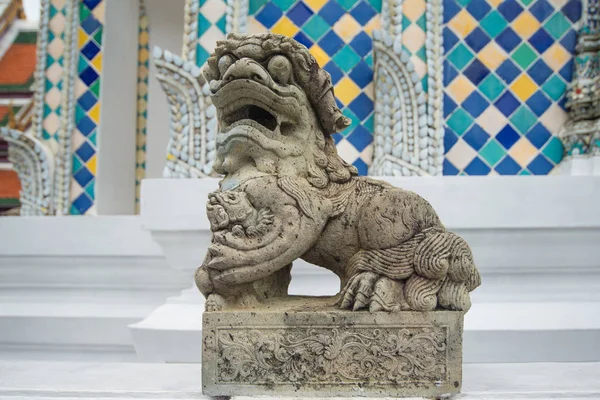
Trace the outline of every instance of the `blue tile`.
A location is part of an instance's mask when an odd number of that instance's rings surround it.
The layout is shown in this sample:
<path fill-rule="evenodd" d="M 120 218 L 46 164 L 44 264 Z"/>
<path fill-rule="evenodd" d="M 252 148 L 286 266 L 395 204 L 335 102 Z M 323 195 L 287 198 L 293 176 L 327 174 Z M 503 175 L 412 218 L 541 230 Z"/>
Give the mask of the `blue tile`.
<path fill-rule="evenodd" d="M 499 66 L 496 70 L 497 75 L 507 83 L 511 84 L 510 83 L 520 74 L 521 70 L 516 66 L 515 66 L 513 62 L 507 59 Z"/>
<path fill-rule="evenodd" d="M 454 145 L 458 140 L 458 136 L 451 128 L 447 127 L 445 127 L 445 131 L 443 140 L 444 144 L 444 152 L 447 153 Z"/>
<path fill-rule="evenodd" d="M 95 130 L 96 126 L 96 124 L 86 115 L 78 122 L 77 123 L 77 128 L 83 135 L 87 137 L 88 136 Z"/>
<path fill-rule="evenodd" d="M 357 35 L 356 35 L 350 43 L 350 46 L 354 49 L 356 53 L 362 57 L 365 57 L 372 49 L 372 38 L 363 31 L 362 31 Z"/>
<path fill-rule="evenodd" d="M 447 86 L 455 79 L 458 74 L 457 70 L 448 62 L 445 59 L 443 62 L 443 76 L 444 86 Z"/>
<path fill-rule="evenodd" d="M 94 10 L 95 8 L 102 0 L 82 0 L 82 4 L 83 2 L 87 7 L 90 10 Z"/>
<path fill-rule="evenodd" d="M 476 59 L 462 72 L 476 87 L 490 72 L 486 66 L 481 63 L 478 59 Z"/>
<path fill-rule="evenodd" d="M 553 72 L 542 59 L 538 59 L 527 71 L 530 77 L 540 86 L 548 79 Z"/>
<path fill-rule="evenodd" d="M 521 136 L 509 125 L 507 124 L 501 131 L 497 133 L 495 137 L 497 141 L 503 145 L 505 149 L 509 149 L 518 141 Z"/>
<path fill-rule="evenodd" d="M 508 118 L 519 106 L 521 102 L 513 96 L 508 90 L 496 101 L 495 105 L 498 109 L 500 111 Z"/>
<path fill-rule="evenodd" d="M 456 44 L 459 40 L 457 36 L 453 33 L 451 29 L 450 29 L 446 27 L 443 30 L 443 41 L 444 53 L 449 53 L 450 51 Z"/>
<path fill-rule="evenodd" d="M 443 175 L 453 176 L 458 174 L 460 171 L 450 162 L 446 159 L 444 159 L 443 164 Z"/>
<path fill-rule="evenodd" d="M 485 175 L 489 174 L 490 170 L 490 167 L 485 164 L 479 157 L 475 157 L 471 162 L 465 169 L 464 171 L 469 175 Z"/>
<path fill-rule="evenodd" d="M 313 41 L 301 31 L 294 36 L 294 39 L 308 48 L 309 48 L 313 45 Z"/>
<path fill-rule="evenodd" d="M 573 29 L 569 29 L 564 35 L 560 42 L 563 47 L 572 54 L 574 54 L 577 42 L 577 34 Z"/>
<path fill-rule="evenodd" d="M 554 39 L 541 27 L 529 40 L 530 43 L 540 54 L 544 52 L 554 43 Z"/>
<path fill-rule="evenodd" d="M 536 148 L 541 149 L 547 142 L 551 138 L 551 134 L 541 123 L 537 123 L 526 135 L 529 140 Z"/>
<path fill-rule="evenodd" d="M 522 40 L 520 36 L 514 32 L 514 31 L 511 27 L 507 27 L 506 29 L 495 38 L 496 42 L 509 54 Z"/>
<path fill-rule="evenodd" d="M 313 11 L 301 1 L 300 1 L 286 13 L 287 17 L 299 27 L 300 27 L 313 15 Z"/>
<path fill-rule="evenodd" d="M 368 175 L 368 165 L 360 158 L 358 158 L 353 164 L 354 167 L 356 167 L 360 176 L 364 176 Z"/>
<path fill-rule="evenodd" d="M 364 93 L 362 93 L 350 103 L 349 106 L 350 110 L 362 120 L 369 116 L 373 110 L 373 101 Z"/>
<path fill-rule="evenodd" d="M 97 80 L 99 76 L 97 72 L 95 71 L 93 67 L 89 66 L 89 67 L 79 74 L 80 79 L 89 87 L 90 86 Z"/>
<path fill-rule="evenodd" d="M 97 99 L 93 94 L 88 91 L 86 91 L 77 101 L 80 106 L 86 111 L 90 109 L 96 104 L 98 100 Z"/>
<path fill-rule="evenodd" d="M 338 108 L 342 109 L 344 106 L 339 99 L 336 98 L 336 104 Z"/>
<path fill-rule="evenodd" d="M 335 55 L 344 45 L 344 43 L 337 35 L 332 29 L 328 33 L 323 36 L 319 42 L 319 46 L 330 56 Z"/>
<path fill-rule="evenodd" d="M 338 2 L 334 0 L 330 0 L 320 9 L 318 14 L 326 21 L 332 26 L 345 14 L 345 10 L 340 6 Z"/>
<path fill-rule="evenodd" d="M 515 0 L 503 0 L 498 7 L 498 11 L 503 15 L 506 20 L 510 22 L 514 20 L 521 13 L 523 9 L 521 5 Z"/>
<path fill-rule="evenodd" d="M 365 26 L 377 13 L 369 3 L 363 0 L 354 7 L 350 12 L 352 16 L 361 26 Z"/>
<path fill-rule="evenodd" d="M 100 50 L 100 47 L 92 40 L 91 40 L 79 51 L 89 60 L 93 60 Z"/>
<path fill-rule="evenodd" d="M 94 156 L 95 152 L 94 148 L 87 143 L 87 141 L 86 141 L 74 152 L 85 162 L 86 162 L 93 156 Z"/>
<path fill-rule="evenodd" d="M 347 140 L 360 152 L 361 152 L 372 142 L 373 138 L 372 134 L 365 128 L 361 125 L 358 125 L 351 134 L 347 136 Z"/>
<path fill-rule="evenodd" d="M 93 204 L 92 200 L 90 199 L 86 193 L 82 193 L 79 197 L 72 202 L 72 207 L 76 208 L 74 213 L 72 209 L 70 214 L 76 214 L 83 215 Z"/>
<path fill-rule="evenodd" d="M 484 46 L 488 44 L 491 39 L 489 37 L 483 30 L 477 27 L 465 38 L 465 41 L 475 52 L 479 52 Z"/>
<path fill-rule="evenodd" d="M 83 166 L 79 171 L 74 174 L 74 179 L 78 182 L 81 187 L 85 187 L 94 177 L 87 168 L 87 167 Z"/>
<path fill-rule="evenodd" d="M 538 156 L 534 158 L 532 162 L 526 168 L 535 175 L 547 175 L 555 166 L 549 161 L 541 154 L 538 154 Z"/>
<path fill-rule="evenodd" d="M 496 165 L 494 169 L 501 175 L 516 175 L 521 169 L 520 165 L 513 160 L 508 154 L 501 162 Z"/>
<path fill-rule="evenodd" d="M 541 22 L 545 21 L 554 11 L 554 7 L 550 4 L 549 4 L 547 0 L 537 0 L 529 9 L 536 19 Z"/>
<path fill-rule="evenodd" d="M 455 0 L 444 0 L 443 3 L 443 19 L 444 23 L 448 23 L 457 13 L 461 11 L 462 7 L 461 6 L 457 4 Z"/>
<path fill-rule="evenodd" d="M 567 4 L 561 9 L 562 13 L 574 23 L 580 19 L 582 13 L 581 0 L 569 0 Z"/>
<path fill-rule="evenodd" d="M 255 17 L 259 22 L 267 28 L 271 28 L 280 18 L 283 14 L 280 8 L 279 8 L 272 3 L 268 2 Z"/>
<path fill-rule="evenodd" d="M 573 59 L 571 59 L 560 69 L 559 74 L 566 80 L 564 81 L 570 82 L 572 79 L 573 73 L 574 63 Z"/>
<path fill-rule="evenodd" d="M 475 118 L 482 114 L 489 105 L 488 101 L 483 97 L 476 91 L 474 91 L 463 101 L 462 106 L 465 110 Z"/>
<path fill-rule="evenodd" d="M 480 150 L 483 146 L 488 140 L 490 136 L 477 124 L 474 124 L 471 128 L 463 137 L 463 138 L 470 146 L 476 150 Z"/>
<path fill-rule="evenodd" d="M 373 71 L 362 59 L 352 70 L 349 75 L 352 80 L 362 89 L 372 82 L 373 78 Z"/>
<path fill-rule="evenodd" d="M 533 112 L 539 117 L 540 117 L 547 111 L 551 104 L 551 101 L 545 96 L 541 90 L 538 91 L 527 100 L 526 103 Z"/>
<path fill-rule="evenodd" d="M 335 144 L 338 145 L 340 141 L 344 139 L 344 136 L 340 134 L 333 134 L 331 135 L 333 139 Z"/>
<path fill-rule="evenodd" d="M 329 73 L 331 77 L 333 85 L 337 84 L 338 81 L 343 78 L 344 74 L 339 68 L 332 60 L 325 65 L 323 69 Z"/>
<path fill-rule="evenodd" d="M 93 34 L 102 26 L 100 22 L 92 15 L 94 14 L 90 14 L 80 25 L 88 35 L 92 35 Z"/>
<path fill-rule="evenodd" d="M 443 111 L 444 117 L 448 116 L 456 109 L 457 105 L 451 98 L 450 96 L 443 95 Z"/>
<path fill-rule="evenodd" d="M 472 1 L 472 2 L 468 4 L 466 8 L 469 13 L 478 21 L 482 19 L 489 12 L 491 8 L 487 3 L 486 1 Z"/>

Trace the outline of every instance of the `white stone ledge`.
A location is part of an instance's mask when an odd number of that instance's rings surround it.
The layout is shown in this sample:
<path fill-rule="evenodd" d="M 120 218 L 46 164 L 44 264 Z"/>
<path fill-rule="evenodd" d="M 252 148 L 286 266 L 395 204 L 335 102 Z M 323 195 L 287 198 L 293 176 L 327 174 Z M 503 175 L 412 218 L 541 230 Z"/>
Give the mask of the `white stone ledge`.
<path fill-rule="evenodd" d="M 160 364 L 25 362 L 0 362 L 0 399 L 12 400 L 23 399 L 203 399 L 210 399 L 201 394 L 201 364 Z M 476 400 L 559 399 L 600 399 L 600 363 L 528 363 L 524 364 L 474 364 L 464 365 L 462 399 Z M 237 400 L 251 399 L 247 397 L 236 397 Z"/>

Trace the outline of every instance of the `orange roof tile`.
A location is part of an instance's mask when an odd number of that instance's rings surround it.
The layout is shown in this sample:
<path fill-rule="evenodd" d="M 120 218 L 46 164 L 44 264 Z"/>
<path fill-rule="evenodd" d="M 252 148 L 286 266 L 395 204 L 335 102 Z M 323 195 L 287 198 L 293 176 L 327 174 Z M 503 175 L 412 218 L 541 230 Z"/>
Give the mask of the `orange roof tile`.
<path fill-rule="evenodd" d="M 26 85 L 31 82 L 35 70 L 36 62 L 36 48 L 35 44 L 27 44 L 15 43 L 7 51 L 0 61 L 0 86 L 17 86 Z M 22 88 L 28 91 L 30 88 Z"/>
<path fill-rule="evenodd" d="M 17 173 L 15 171 L 7 170 L 0 170 L 0 199 L 18 199 L 21 186 Z"/>

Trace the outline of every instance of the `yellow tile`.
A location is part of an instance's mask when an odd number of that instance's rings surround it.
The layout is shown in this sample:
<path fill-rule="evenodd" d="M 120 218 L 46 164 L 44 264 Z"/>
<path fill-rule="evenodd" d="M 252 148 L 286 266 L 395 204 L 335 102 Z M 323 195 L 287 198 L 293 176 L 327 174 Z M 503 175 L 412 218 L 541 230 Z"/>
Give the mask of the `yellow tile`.
<path fill-rule="evenodd" d="M 360 24 L 349 14 L 345 14 L 334 24 L 333 29 L 337 35 L 341 38 L 348 44 L 356 35 L 360 33 L 362 29 Z"/>
<path fill-rule="evenodd" d="M 520 37 L 524 39 L 528 39 L 532 35 L 540 28 L 540 24 L 534 16 L 528 11 L 524 11 L 513 21 L 511 25 L 513 29 Z"/>
<path fill-rule="evenodd" d="M 360 89 L 351 79 L 346 76 L 338 82 L 334 89 L 335 96 L 345 105 L 349 104 L 352 101 L 360 94 Z"/>
<path fill-rule="evenodd" d="M 144 63 L 149 59 L 149 53 L 148 49 L 144 48 L 143 48 L 139 50 L 138 54 L 138 58 L 139 62 Z"/>
<path fill-rule="evenodd" d="M 176 160 L 176 157 L 171 153 L 170 152 L 167 156 L 167 159 L 171 161 Z"/>
<path fill-rule="evenodd" d="M 148 35 L 148 31 L 142 31 L 139 35 L 139 45 L 147 45 L 148 43 L 149 38 Z"/>
<path fill-rule="evenodd" d="M 88 111 L 88 116 L 97 124 L 99 123 L 100 119 L 100 103 L 98 103 Z"/>
<path fill-rule="evenodd" d="M 284 16 L 272 27 L 271 31 L 274 33 L 284 35 L 290 37 L 294 36 L 298 32 L 299 28 L 288 18 Z"/>
<path fill-rule="evenodd" d="M 91 64 L 95 67 L 96 71 L 100 74 L 102 72 L 103 60 L 103 53 L 101 52 L 99 52 L 96 56 L 91 62 Z"/>
<path fill-rule="evenodd" d="M 372 35 L 373 30 L 377 30 L 381 29 L 381 22 L 380 15 L 378 14 L 369 21 L 363 28 L 363 29 L 367 34 Z"/>
<path fill-rule="evenodd" d="M 402 43 L 414 54 L 419 50 L 425 45 L 426 35 L 424 31 L 420 27 L 415 24 L 411 24 L 410 26 L 405 29 L 402 35 Z"/>
<path fill-rule="evenodd" d="M 329 0 L 304 0 L 303 2 L 307 5 L 315 12 L 319 11 L 327 2 Z"/>
<path fill-rule="evenodd" d="M 86 44 L 89 37 L 87 33 L 81 28 L 79 28 L 78 37 L 78 47 L 81 49 Z"/>
<path fill-rule="evenodd" d="M 452 29 L 458 36 L 463 38 L 465 37 L 478 26 L 478 22 L 463 8 L 448 24 Z"/>
<path fill-rule="evenodd" d="M 92 175 L 96 175 L 97 163 L 97 158 L 95 154 L 91 159 L 87 161 L 86 165 L 88 169 L 92 174 Z"/>
<path fill-rule="evenodd" d="M 487 1 L 491 6 L 496 8 L 497 7 L 505 0 L 487 0 Z"/>
<path fill-rule="evenodd" d="M 507 55 L 504 51 L 495 41 L 492 41 L 482 49 L 477 55 L 478 58 L 488 69 L 493 70 L 497 69 L 501 63 L 505 61 L 507 57 Z"/>
<path fill-rule="evenodd" d="M 536 84 L 527 74 L 523 73 L 520 77 L 515 80 L 510 86 L 510 87 L 515 95 L 524 102 L 524 101 L 528 100 L 531 95 L 533 95 L 538 87 Z"/>
<path fill-rule="evenodd" d="M 453 80 L 447 88 L 447 92 L 451 95 L 454 100 L 460 104 L 472 93 L 475 87 L 467 78 L 462 75 L 460 75 Z"/>
<path fill-rule="evenodd" d="M 418 20 L 425 11 L 426 7 L 426 0 L 405 0 L 402 6 L 403 13 L 409 20 L 414 21 Z"/>
<path fill-rule="evenodd" d="M 523 167 L 526 167 L 536 155 L 538 151 L 529 141 L 526 137 L 521 137 L 511 148 L 509 151 L 510 156 L 520 165 Z"/>
<path fill-rule="evenodd" d="M 321 47 L 316 44 L 314 44 L 309 50 L 310 52 L 316 60 L 320 67 L 324 67 L 329 61 L 329 57 L 325 51 L 320 48 Z"/>
<path fill-rule="evenodd" d="M 570 58 L 570 54 L 564 49 L 562 45 L 556 42 L 542 54 L 542 57 L 548 66 L 555 71 L 559 71 Z"/>

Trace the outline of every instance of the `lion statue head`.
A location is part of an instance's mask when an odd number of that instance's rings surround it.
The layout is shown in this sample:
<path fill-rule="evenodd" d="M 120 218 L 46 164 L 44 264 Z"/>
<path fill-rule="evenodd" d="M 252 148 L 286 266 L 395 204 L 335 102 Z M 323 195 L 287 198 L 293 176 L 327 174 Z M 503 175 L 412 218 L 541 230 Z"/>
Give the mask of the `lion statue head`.
<path fill-rule="evenodd" d="M 226 40 L 220 41 L 204 68 L 204 75 L 209 85 L 218 118 L 217 153 L 213 168 L 218 173 L 229 175 L 244 169 L 254 170 L 260 173 L 301 177 L 317 188 L 324 188 L 330 183 L 345 183 L 358 171 L 339 157 L 331 134 L 339 132 L 350 125 L 350 120 L 343 115 L 336 104 L 329 74 L 320 68 L 306 47 L 292 39 L 281 35 L 263 33 L 249 35 L 229 34 Z"/>

